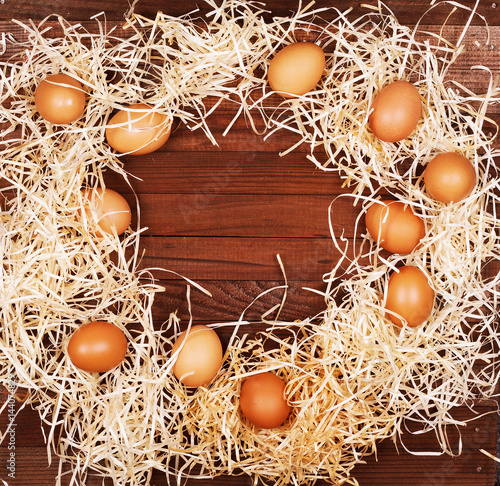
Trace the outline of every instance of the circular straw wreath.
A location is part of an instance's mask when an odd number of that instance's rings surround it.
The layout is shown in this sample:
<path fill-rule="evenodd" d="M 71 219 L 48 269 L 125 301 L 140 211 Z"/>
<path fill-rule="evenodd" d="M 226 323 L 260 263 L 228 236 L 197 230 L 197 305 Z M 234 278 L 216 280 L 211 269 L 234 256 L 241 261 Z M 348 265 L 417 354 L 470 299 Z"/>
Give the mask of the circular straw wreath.
<path fill-rule="evenodd" d="M 27 41 L 19 42 L 7 36 L 12 57 L 1 63 L 0 174 L 6 199 L 0 226 L 1 281 L 0 378 L 6 384 L 14 372 L 26 394 L 24 403 L 33 405 L 48 428 L 48 452 L 71 466 L 71 484 L 83 484 L 89 471 L 97 472 L 121 485 L 145 485 L 155 469 L 178 479 L 242 473 L 271 484 L 311 484 L 322 478 L 337 484 L 357 484 L 350 471 L 363 455 L 375 452 L 379 440 L 397 437 L 407 420 L 420 422 L 423 429 L 434 430 L 444 451 L 451 453 L 445 426 L 456 423 L 450 412 L 455 406 L 474 406 L 474 399 L 493 397 L 498 379 L 498 276 L 485 277 L 484 267 L 499 260 L 498 182 L 491 136 L 483 131 L 488 106 L 499 99 L 492 75 L 486 93 L 477 95 L 450 79 L 447 72 L 463 48 L 443 38 L 401 25 L 381 4 L 355 20 L 337 9 L 334 22 L 321 21 L 322 10 L 300 9 L 295 15 L 264 22 L 260 3 L 226 0 L 219 6 L 206 0 L 212 11 L 204 18 L 174 18 L 159 12 L 153 20 L 134 14 L 132 8 L 119 34 L 96 18 L 92 32 L 57 17 L 57 35 L 52 35 L 49 18 L 37 25 L 17 23 L 26 31 Z M 266 331 L 254 336 L 243 314 L 237 322 L 213 325 L 232 329 L 222 368 L 210 385 L 188 390 L 170 373 L 175 359 L 169 352 L 181 326 L 175 313 L 158 329 L 153 326 L 152 306 L 156 293 L 164 290 L 152 276 L 152 269 L 140 270 L 140 202 L 136 196 L 138 222 L 122 236 L 95 237 L 90 229 L 94 223 L 85 212 L 81 187 L 105 186 L 105 171 L 117 171 L 133 189 L 134 181 L 118 155 L 105 142 L 105 130 L 112 111 L 140 101 L 194 130 L 199 129 L 215 144 L 207 118 L 223 103 L 233 103 L 238 109 L 226 132 L 240 115 L 256 130 L 264 119 L 268 137 L 279 130 L 291 130 L 301 138 L 283 154 L 307 143 L 311 161 L 324 170 L 336 170 L 353 192 L 348 196 L 360 210 L 355 234 L 362 235 L 359 246 L 332 231 L 332 239 L 342 258 L 325 278 L 325 311 L 301 322 L 264 321 Z M 300 39 L 314 39 L 327 54 L 325 73 L 317 88 L 302 96 L 276 102 L 265 81 L 269 59 L 283 46 Z M 387 255 L 362 231 L 360 222 L 370 202 L 388 194 L 412 207 L 424 220 L 428 231 L 420 246 L 409 255 Z M 420 91 L 424 113 L 413 135 L 396 145 L 378 141 L 368 127 L 369 110 L 375 93 L 389 81 L 410 79 Z M 385 316 L 384 301 L 388 276 L 403 263 L 426 269 L 437 298 L 431 319 L 418 328 L 396 327 Z M 92 320 L 108 320 L 125 331 L 129 345 L 125 362 L 100 376 L 74 367 L 66 353 L 67 342 L 79 325 Z M 241 419 L 238 396 L 244 378 L 267 369 L 284 378 L 292 414 L 281 428 L 263 430 Z M 479 183 L 466 200 L 446 206 L 431 199 L 424 190 L 421 172 L 434 153 L 442 151 L 460 151 L 473 162 Z M 80 80 L 88 96 L 82 119 L 68 126 L 54 126 L 38 117 L 32 97 L 40 78 L 61 71 Z M 186 279 L 188 288 L 200 285 Z"/>

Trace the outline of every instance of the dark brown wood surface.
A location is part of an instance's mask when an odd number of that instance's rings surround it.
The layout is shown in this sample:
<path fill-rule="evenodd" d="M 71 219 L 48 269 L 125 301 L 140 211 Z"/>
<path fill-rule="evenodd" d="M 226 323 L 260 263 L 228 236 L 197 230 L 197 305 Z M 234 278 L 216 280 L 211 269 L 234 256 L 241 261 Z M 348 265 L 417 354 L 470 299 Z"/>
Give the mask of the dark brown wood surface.
<path fill-rule="evenodd" d="M 104 11 L 108 20 L 121 20 L 128 9 L 134 2 L 130 0 L 112 0 L 104 2 L 100 0 L 89 0 L 82 2 L 74 0 L 64 1 L 50 0 L 41 2 L 37 0 L 2 0 L 0 7 L 0 19 L 7 19 L 13 18 L 22 19 L 41 19 L 54 14 L 64 16 L 67 20 L 78 21 L 87 19 Z M 197 8 L 202 15 L 212 9 L 204 1 L 150 0 L 146 2 L 140 0 L 134 7 L 135 13 L 153 18 L 158 10 L 173 16 L 179 16 L 192 12 Z M 428 11 L 431 2 L 426 0 L 419 0 L 410 2 L 403 0 L 390 0 L 384 3 L 397 17 L 401 23 L 410 25 L 414 23 Z M 365 5 L 378 5 L 377 0 L 368 0 L 361 2 L 342 0 L 334 2 L 330 0 L 316 0 L 313 8 L 335 7 L 342 11 L 352 7 L 352 16 L 367 12 L 360 6 Z M 270 0 L 262 3 L 269 12 L 268 17 L 275 16 L 286 16 L 297 10 L 298 1 L 280 0 Z M 480 1 L 477 10 L 478 14 L 488 19 L 489 25 L 498 25 L 500 17 L 500 4 L 489 1 Z M 450 6 L 444 5 L 435 8 L 425 16 L 424 23 L 430 25 L 442 25 L 450 12 Z M 463 24 L 468 19 L 468 12 L 463 9 L 457 9 L 448 22 L 457 25 Z M 476 3 L 476 0 L 461 0 L 460 4 L 472 9 Z M 482 24 L 481 18 L 475 18 L 474 24 Z M 302 0 L 302 6 L 306 6 L 310 2 Z"/>
<path fill-rule="evenodd" d="M 171 269 L 196 281 L 212 293 L 212 299 L 195 290 L 192 295 L 193 317 L 198 322 L 234 321 L 259 292 L 283 284 L 283 277 L 275 255 L 281 255 L 289 281 L 288 299 L 281 317 L 285 319 L 306 318 L 323 310 L 324 303 L 321 297 L 305 288 L 322 289 L 321 275 L 331 270 L 337 259 L 329 233 L 328 208 L 335 195 L 347 192 L 337 174 L 319 171 L 306 159 L 304 150 L 297 150 L 281 158 L 278 154 L 294 140 L 292 135 L 281 133 L 265 141 L 245 126 L 240 119 L 225 138 L 222 133 L 233 113 L 225 106 L 211 118 L 211 127 L 219 145 L 213 146 L 200 131 L 192 132 L 181 126 L 174 131 L 168 143 L 158 152 L 140 158 L 128 157 L 126 169 L 139 179 L 132 182 L 141 203 L 141 223 L 148 228 L 141 241 L 146 251 L 142 266 Z M 456 458 L 437 454 L 433 456 L 412 455 L 389 441 L 380 444 L 378 455 L 369 457 L 353 471 L 360 485 L 494 486 L 495 463 L 478 450 L 483 449 L 496 454 L 497 417 L 494 404 L 479 404 L 477 408 L 478 418 L 450 435 L 457 441 L 461 433 L 462 454 Z M 22 410 L 16 422 L 16 480 L 9 480 L 6 468 L 9 452 L 5 442 L 0 448 L 0 478 L 13 485 L 56 485 L 57 459 L 49 466 L 39 419 L 36 411 Z M 0 7 L 1 31 L 6 32 L 18 28 L 9 23 L 10 19 L 42 19 L 52 14 L 61 15 L 72 21 L 85 21 L 103 10 L 109 23 L 120 22 L 130 3 L 123 0 L 98 1 L 54 0 L 1 0 Z M 466 81 L 472 89 L 485 83 L 480 74 L 474 74 L 467 70 L 472 64 L 485 64 L 500 75 L 500 26 L 500 7 L 491 1 L 480 2 L 477 10 L 492 27 L 492 48 L 469 49 L 452 69 L 457 80 Z M 181 318 L 188 318 L 184 281 L 159 271 L 156 276 L 167 291 L 157 296 L 154 310 L 156 319 L 160 322 L 177 309 Z M 158 9 L 176 16 L 192 11 L 198 2 L 202 13 L 208 10 L 203 1 L 140 0 L 134 8 L 137 13 L 152 17 Z M 387 5 L 403 23 L 412 24 L 430 7 L 427 1 L 388 0 Z M 347 200 L 340 200 L 335 207 L 334 230 L 352 229 L 358 211 Z M 422 436 L 408 436 L 405 445 L 414 452 L 440 452 L 432 433 Z M 222 477 L 211 480 L 189 480 L 187 485 L 251 485 L 249 477 Z M 282 298 L 282 290 L 268 295 L 248 312 L 247 319 L 255 319 Z M 293 1 L 269 0 L 266 7 L 275 15 L 287 15 L 298 6 Z M 460 9 L 448 19 L 445 33 L 454 36 L 467 19 L 467 12 Z M 424 23 L 430 27 L 442 25 L 450 7 L 438 7 L 424 17 Z M 343 10 L 352 5 L 354 16 L 360 13 L 360 2 L 318 0 L 315 7 L 334 5 Z M 110 172 L 107 184 L 132 200 L 130 188 Z M 475 36 L 484 36 L 480 18 L 475 17 L 468 42 L 471 47 Z M 472 415 L 466 409 L 457 409 L 455 416 L 460 420 Z M 167 484 L 165 478 L 157 474 L 151 484 L 159 486 Z M 491 109 L 491 116 L 500 122 L 500 107 Z M 5 413 L 0 419 L 1 429 L 6 430 Z M 476 2 L 468 0 L 461 3 L 472 8 Z M 88 482 L 88 486 L 102 484 L 96 479 Z"/>

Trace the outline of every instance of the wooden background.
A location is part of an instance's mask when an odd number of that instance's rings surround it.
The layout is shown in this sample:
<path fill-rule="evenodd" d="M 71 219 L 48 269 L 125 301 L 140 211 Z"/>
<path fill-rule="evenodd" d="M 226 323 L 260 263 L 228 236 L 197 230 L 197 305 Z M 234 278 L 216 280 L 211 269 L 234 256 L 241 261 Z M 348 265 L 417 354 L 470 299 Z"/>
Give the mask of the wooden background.
<path fill-rule="evenodd" d="M 328 209 L 330 202 L 343 191 L 338 176 L 315 169 L 300 149 L 280 159 L 278 153 L 293 143 L 293 136 L 282 133 L 264 142 L 240 120 L 224 139 L 222 133 L 233 114 L 226 107 L 210 119 L 210 126 L 220 145 L 214 147 L 201 131 L 193 133 L 181 126 L 176 129 L 167 144 L 159 151 L 149 155 L 126 159 L 126 169 L 143 180 L 134 183 L 140 199 L 142 225 L 149 227 L 141 242 L 147 253 L 143 265 L 171 269 L 199 282 L 214 295 L 212 299 L 195 290 L 192 297 L 194 319 L 198 322 L 236 321 L 242 310 L 261 292 L 284 282 L 275 255 L 280 254 L 285 266 L 290 287 L 282 319 L 296 319 L 313 315 L 325 309 L 321 297 L 302 288 L 322 289 L 321 276 L 332 268 L 337 258 L 329 238 Z M 353 471 L 360 485 L 493 486 L 495 482 L 495 463 L 479 452 L 480 448 L 496 453 L 497 417 L 491 413 L 461 429 L 463 453 L 460 457 L 438 456 L 425 457 L 411 455 L 387 442 L 380 445 L 378 457 L 369 457 Z M 22 33 L 9 19 L 41 19 L 51 14 L 59 14 L 72 21 L 84 21 L 104 10 L 109 23 L 120 22 L 129 5 L 126 0 L 0 0 L 0 32 Z M 23 409 L 16 422 L 16 478 L 8 484 L 47 486 L 56 484 L 57 466 L 49 466 L 37 413 Z M 491 46 L 476 47 L 473 43 L 476 38 L 483 40 L 485 31 L 477 16 L 466 40 L 468 48 L 452 71 L 453 77 L 477 90 L 483 81 L 467 70 L 471 64 L 484 64 L 497 71 L 500 67 L 500 6 L 485 0 L 478 6 L 478 13 L 486 17 L 491 27 Z M 158 274 L 167 291 L 157 296 L 154 317 L 161 321 L 177 308 L 182 319 L 187 317 L 184 280 Z M 136 13 L 153 17 L 158 9 L 175 16 L 194 10 L 196 1 L 142 0 L 135 7 Z M 422 0 L 414 2 L 388 0 L 386 4 L 403 24 L 414 25 L 430 3 Z M 346 202 L 335 207 L 334 227 L 337 231 L 351 227 L 357 211 Z M 449 20 L 443 34 L 451 40 L 455 40 L 467 19 L 467 13 L 459 9 Z M 407 444 L 413 451 L 438 451 L 434 438 L 430 436 L 408 437 Z M 283 297 L 279 290 L 268 295 L 246 315 L 254 320 Z M 251 485 L 250 477 L 223 477 L 210 481 L 190 481 L 187 485 Z M 438 31 L 450 10 L 448 6 L 438 8 L 424 18 L 426 28 Z M 266 7 L 276 15 L 287 15 L 298 7 L 294 1 L 269 0 Z M 334 5 L 342 9 L 354 6 L 353 17 L 361 13 L 360 2 L 319 0 L 314 6 Z M 132 200 L 129 188 L 118 178 L 111 175 L 106 183 Z M 8 452 L 4 443 L 0 448 L 0 479 L 8 480 L 6 468 Z M 493 411 L 494 404 L 482 404 L 476 409 L 481 412 Z M 489 114 L 500 122 L 500 109 L 494 106 Z M 456 418 L 471 417 L 470 411 L 458 409 Z M 166 485 L 165 478 L 158 474 L 152 484 Z M 210 10 L 200 1 L 201 13 Z M 3 415 L 0 425 L 5 431 L 6 419 Z M 464 5 L 473 6 L 475 1 L 465 0 Z M 96 478 L 87 485 L 102 484 Z"/>

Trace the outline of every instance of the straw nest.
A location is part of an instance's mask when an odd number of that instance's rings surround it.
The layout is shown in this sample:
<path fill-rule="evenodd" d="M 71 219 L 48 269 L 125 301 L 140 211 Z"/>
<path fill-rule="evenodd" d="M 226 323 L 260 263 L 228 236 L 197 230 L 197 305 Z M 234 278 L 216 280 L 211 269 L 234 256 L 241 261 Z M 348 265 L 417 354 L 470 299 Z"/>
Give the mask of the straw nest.
<path fill-rule="evenodd" d="M 450 410 L 463 404 L 473 408 L 475 399 L 493 397 L 498 376 L 498 274 L 486 279 L 484 269 L 499 258 L 498 182 L 490 136 L 485 134 L 486 111 L 498 94 L 492 75 L 485 93 L 478 96 L 446 75 L 462 49 L 466 27 L 455 45 L 445 39 L 403 26 L 381 5 L 354 21 L 343 11 L 330 24 L 320 20 L 322 10 L 300 9 L 294 16 L 264 22 L 259 3 L 225 0 L 220 7 L 207 0 L 213 9 L 207 18 L 173 18 L 161 13 L 152 20 L 129 13 L 123 30 L 109 30 L 97 17 L 92 32 L 57 17 L 57 34 L 46 25 L 22 24 L 28 39 L 20 43 L 7 34 L 5 46 L 13 55 L 0 64 L 2 142 L 0 148 L 3 203 L 0 230 L 2 326 L 0 332 L 0 377 L 5 384 L 15 375 L 25 404 L 35 406 L 47 428 L 48 451 L 70 466 L 68 483 L 81 485 L 89 471 L 96 471 L 120 484 L 147 484 L 155 468 L 181 483 L 185 478 L 244 473 L 271 484 L 312 484 L 321 477 L 337 484 L 357 482 L 349 473 L 364 454 L 373 453 L 379 440 L 398 437 L 406 420 L 419 421 L 424 429 L 434 429 L 444 451 L 452 454 L 445 427 L 456 423 Z M 232 103 L 256 131 L 263 119 L 269 137 L 278 130 L 290 130 L 301 137 L 298 143 L 310 145 L 309 159 L 324 170 L 336 170 L 350 188 L 361 219 L 368 204 L 385 192 L 410 205 L 426 221 L 427 233 L 419 248 L 407 256 L 384 254 L 360 228 L 354 232 L 362 237 L 352 241 L 331 233 L 341 259 L 326 276 L 325 311 L 303 322 L 270 322 L 262 334 L 247 333 L 247 321 L 219 324 L 233 329 L 221 371 L 209 386 L 186 390 L 172 375 L 173 358 L 168 353 L 181 326 L 175 314 L 159 330 L 153 327 L 152 302 L 161 288 L 146 269 L 139 272 L 141 223 L 122 235 L 92 236 L 93 219 L 83 212 L 82 187 L 104 186 L 104 172 L 113 169 L 134 185 L 119 156 L 106 145 L 104 133 L 111 112 L 133 102 L 144 102 L 193 129 L 200 129 L 216 144 L 207 119 L 221 103 Z M 299 38 L 312 38 L 327 52 L 326 72 L 317 88 L 305 96 L 276 103 L 264 80 L 268 61 L 278 49 Z M 420 91 L 425 113 L 413 135 L 397 145 L 378 142 L 366 126 L 372 96 L 384 83 L 397 78 L 411 79 Z M 394 327 L 385 316 L 384 303 L 388 275 L 403 263 L 426 269 L 437 296 L 432 317 L 417 329 Z M 67 340 L 82 323 L 107 319 L 123 329 L 130 345 L 123 365 L 99 376 L 73 367 L 66 353 Z M 292 413 L 282 427 L 263 431 L 242 420 L 238 402 L 239 390 L 246 376 L 268 369 L 284 378 Z M 474 164 L 479 181 L 474 193 L 461 203 L 445 206 L 427 197 L 419 173 L 434 153 L 442 150 L 463 152 Z M 89 97 L 83 118 L 62 128 L 44 122 L 36 113 L 32 97 L 39 79 L 53 72 L 67 72 L 81 81 Z"/>

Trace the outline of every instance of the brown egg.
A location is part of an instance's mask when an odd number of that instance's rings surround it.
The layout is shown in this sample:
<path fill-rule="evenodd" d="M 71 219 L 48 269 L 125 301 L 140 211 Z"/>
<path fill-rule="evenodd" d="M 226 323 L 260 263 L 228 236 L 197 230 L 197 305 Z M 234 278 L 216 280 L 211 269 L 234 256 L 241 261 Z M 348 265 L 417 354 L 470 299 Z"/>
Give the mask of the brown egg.
<path fill-rule="evenodd" d="M 294 95 L 302 95 L 313 89 L 319 81 L 324 71 L 325 65 L 325 56 L 323 50 L 316 44 L 309 42 L 297 42 L 288 45 L 279 51 L 270 62 L 268 69 L 268 79 L 271 89 L 287 99 Z"/>
<path fill-rule="evenodd" d="M 110 146 L 118 152 L 139 155 L 147 154 L 158 150 L 169 139 L 171 128 L 171 121 L 169 117 L 163 114 L 153 111 L 149 105 L 140 103 L 131 105 L 127 110 L 121 110 L 112 117 L 106 130 L 106 138 Z M 122 126 L 111 126 L 113 125 L 124 125 Z"/>
<path fill-rule="evenodd" d="M 85 94 L 82 84 L 71 76 L 64 74 L 50 75 L 40 82 L 35 92 L 34 100 L 38 113 L 46 120 L 55 124 L 66 124 L 71 123 L 79 119 L 83 114 L 85 107 Z"/>
<path fill-rule="evenodd" d="M 471 194 L 476 185 L 477 176 L 473 165 L 468 159 L 459 153 L 451 152 L 439 154 L 430 161 L 424 172 L 424 181 L 426 189 L 433 198 L 444 203 L 457 202 L 463 200 Z"/>
<path fill-rule="evenodd" d="M 367 211 L 365 217 L 365 221 L 366 227 L 371 237 L 383 248 L 391 253 L 404 254 L 411 253 L 418 245 L 426 233 L 425 224 L 421 218 L 414 214 L 410 207 L 399 201 L 377 201 L 370 206 Z"/>
<path fill-rule="evenodd" d="M 369 117 L 369 124 L 374 134 L 381 140 L 387 142 L 398 142 L 408 137 L 415 129 L 422 113 L 422 105 L 419 93 L 414 85 L 406 81 L 395 81 L 390 84 L 382 88 L 375 98 L 371 107 L 372 111 Z"/>
<path fill-rule="evenodd" d="M 105 372 L 117 366 L 124 359 L 127 349 L 127 340 L 125 335 L 121 329 L 111 323 L 102 321 L 94 321 L 80 327 L 71 337 L 68 346 L 67 352 L 73 364 L 79 368 L 91 372 Z"/>
<path fill-rule="evenodd" d="M 183 345 L 175 362 L 173 369 L 173 373 L 185 386 L 194 387 L 205 385 L 211 382 L 221 368 L 223 359 L 223 352 L 220 340 L 216 332 L 207 326 L 201 325 L 196 325 L 191 327 L 189 332 L 185 331 L 178 337 L 172 348 L 172 355 Z"/>
<path fill-rule="evenodd" d="M 95 235 L 99 237 L 103 236 L 102 232 L 109 234 L 113 234 L 113 229 L 119 235 L 125 232 L 130 225 L 131 221 L 131 210 L 129 205 L 125 198 L 112 189 L 107 188 L 103 191 L 101 187 L 83 191 L 84 198 L 85 212 L 90 225 L 97 222 L 98 228 L 92 228 Z"/>
<path fill-rule="evenodd" d="M 249 377 L 242 385 L 240 396 L 240 408 L 244 416 L 254 425 L 261 428 L 272 428 L 280 426 L 287 418 L 291 409 L 285 398 L 285 383 L 279 377 L 272 373 L 268 372 L 263 372 Z"/>
<path fill-rule="evenodd" d="M 403 326 L 403 318 L 409 327 L 415 327 L 426 321 L 432 312 L 434 303 L 434 292 L 429 283 L 427 275 L 418 268 L 414 266 L 402 266 L 399 271 L 393 273 L 389 279 L 387 291 L 386 309 L 393 312 L 387 314 L 388 318 L 395 324 L 399 326 Z"/>

